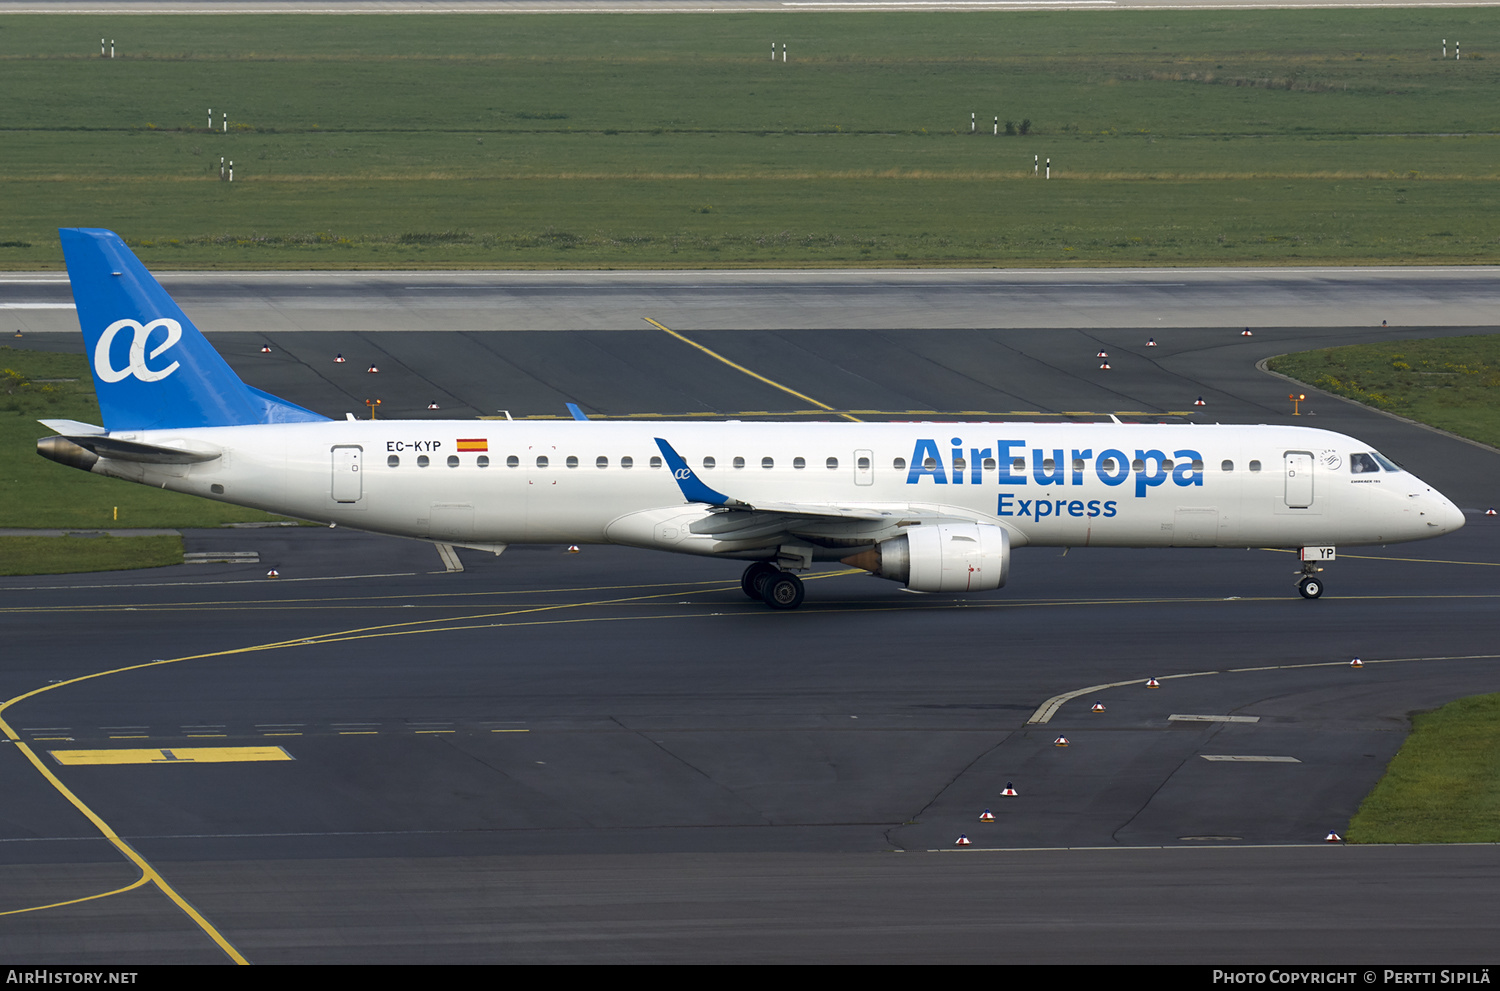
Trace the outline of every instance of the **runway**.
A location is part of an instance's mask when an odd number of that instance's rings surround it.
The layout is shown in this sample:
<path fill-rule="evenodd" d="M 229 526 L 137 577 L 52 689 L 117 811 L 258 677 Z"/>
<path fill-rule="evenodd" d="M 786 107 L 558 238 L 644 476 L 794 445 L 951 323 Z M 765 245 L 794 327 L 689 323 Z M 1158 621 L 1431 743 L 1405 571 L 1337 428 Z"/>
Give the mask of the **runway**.
<path fill-rule="evenodd" d="M 0 755 L 0 913 L 119 893 L 0 918 L 0 958 L 38 963 L 230 962 L 205 925 L 250 963 L 592 962 L 1483 963 L 1493 956 L 1493 847 L 1347 848 L 1322 842 L 1344 826 L 1406 735 L 1408 713 L 1494 688 L 1500 661 L 1500 526 L 1484 515 L 1500 475 L 1495 452 L 1323 396 L 1304 421 L 1366 438 L 1466 508 L 1466 529 L 1436 542 L 1341 550 L 1319 602 L 1296 596 L 1292 555 L 1264 550 L 1018 550 L 1006 589 L 968 598 L 912 594 L 862 575 L 816 577 L 799 612 L 769 612 L 739 592 L 737 565 L 613 548 L 513 547 L 500 557 L 461 551 L 465 571 L 448 574 L 431 546 L 337 530 L 281 528 L 189 532 L 187 551 L 255 553 L 257 563 L 188 565 L 145 572 L 0 580 L 1 705 L 21 741 Z M 247 382 L 337 417 L 376 381 L 397 413 L 440 398 L 441 415 L 558 415 L 567 400 L 598 414 L 815 415 L 739 367 L 862 418 L 1057 418 L 1134 411 L 1135 417 L 1291 423 L 1284 382 L 1254 368 L 1269 353 L 1359 340 L 1479 332 L 1462 314 L 1495 292 L 1492 273 L 1458 272 L 1462 292 L 1416 280 L 1378 280 L 1388 306 L 1427 306 L 1427 327 L 1280 325 L 1242 304 L 1231 322 L 1160 328 L 1141 313 L 1200 313 L 1213 294 L 1182 285 L 1118 291 L 1104 326 L 1018 328 L 1000 276 L 891 277 L 870 293 L 829 278 L 777 290 L 716 273 L 668 290 L 572 274 L 584 289 L 515 295 L 548 318 L 488 328 L 454 325 L 397 276 L 362 275 L 334 299 L 373 294 L 433 316 L 426 333 L 368 332 L 316 325 L 350 318 L 295 279 L 228 278 L 242 312 L 213 338 Z M 202 926 L 153 884 L 128 889 L 142 874 L 24 755 L 23 746 L 201 916 Z M 719 360 L 613 308 L 630 294 L 655 293 L 650 314 L 721 356 Z M 170 755 L 139 764 L 66 765 L 58 752 L 129 749 Z M 195 751 L 277 747 L 291 760 L 197 762 Z M 32 328 L 26 345 L 77 349 L 76 339 Z M 206 282 L 181 297 L 195 319 L 215 299 Z M 38 287 L 0 284 L 0 301 L 42 301 Z M 806 322 L 794 332 L 758 326 L 778 308 Z M 1262 297 L 1319 293 L 1290 275 Z M 880 310 L 893 323 L 861 329 L 858 314 Z M 1101 377 L 1093 352 L 1103 345 L 1114 367 Z"/>

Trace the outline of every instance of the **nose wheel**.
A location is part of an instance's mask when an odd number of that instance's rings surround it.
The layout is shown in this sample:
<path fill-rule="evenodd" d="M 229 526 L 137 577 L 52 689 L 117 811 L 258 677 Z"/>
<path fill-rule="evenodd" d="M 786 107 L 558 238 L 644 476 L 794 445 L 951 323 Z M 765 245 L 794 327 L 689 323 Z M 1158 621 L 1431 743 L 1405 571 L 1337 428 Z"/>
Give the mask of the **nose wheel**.
<path fill-rule="evenodd" d="M 1324 582 L 1319 576 L 1323 569 L 1309 563 L 1304 565 L 1302 571 L 1298 573 L 1301 577 L 1298 582 L 1298 589 L 1301 596 L 1306 599 L 1319 599 L 1324 592 Z"/>

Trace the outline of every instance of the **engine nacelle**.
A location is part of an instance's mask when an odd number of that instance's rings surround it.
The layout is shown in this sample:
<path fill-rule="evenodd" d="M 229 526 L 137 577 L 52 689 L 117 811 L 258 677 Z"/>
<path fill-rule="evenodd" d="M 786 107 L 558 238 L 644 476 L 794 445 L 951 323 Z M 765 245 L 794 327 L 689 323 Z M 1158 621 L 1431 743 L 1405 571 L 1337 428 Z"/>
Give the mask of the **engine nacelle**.
<path fill-rule="evenodd" d="M 996 589 L 1004 585 L 1008 574 L 1010 551 L 1009 532 L 1002 527 L 986 524 L 937 524 L 912 527 L 900 536 L 879 543 L 872 549 L 844 559 L 842 563 L 865 569 L 880 577 L 901 582 L 910 590 L 925 592 L 964 592 Z"/>

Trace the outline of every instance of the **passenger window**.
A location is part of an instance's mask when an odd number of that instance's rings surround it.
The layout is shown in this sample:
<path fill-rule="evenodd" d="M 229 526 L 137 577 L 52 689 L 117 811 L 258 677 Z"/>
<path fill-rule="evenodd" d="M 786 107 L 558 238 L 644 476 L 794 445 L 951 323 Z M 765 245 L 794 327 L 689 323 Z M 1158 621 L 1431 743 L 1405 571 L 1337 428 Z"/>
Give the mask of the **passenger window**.
<path fill-rule="evenodd" d="M 476 465 L 480 468 L 487 468 L 490 464 L 490 458 L 486 455 L 479 455 L 476 460 Z"/>
<path fill-rule="evenodd" d="M 457 455 L 449 455 L 446 460 L 447 466 L 451 468 L 455 468 L 459 466 L 460 460 Z"/>
<path fill-rule="evenodd" d="M 387 461 L 388 467 L 395 468 L 399 466 L 400 462 L 399 456 L 395 455 L 389 455 Z"/>
<path fill-rule="evenodd" d="M 662 460 L 660 456 L 651 456 L 649 463 L 650 468 L 657 469 L 662 466 Z"/>
<path fill-rule="evenodd" d="M 703 458 L 702 465 L 705 470 L 710 470 L 716 467 L 716 459 L 710 456 L 709 456 Z"/>
<path fill-rule="evenodd" d="M 895 470 L 900 471 L 906 469 L 906 462 L 904 458 L 899 457 L 894 459 L 892 465 Z"/>
<path fill-rule="evenodd" d="M 953 469 L 960 472 L 966 470 L 967 465 L 965 459 L 961 458 L 953 460 Z M 1050 461 L 1048 463 L 1050 467 Z"/>
<path fill-rule="evenodd" d="M 1201 472 L 1204 468 L 1204 462 L 1200 459 L 1194 459 L 1191 463 L 1192 470 Z"/>
<path fill-rule="evenodd" d="M 1012 470 L 1023 474 L 1026 470 L 1025 459 L 1019 457 L 1012 460 Z"/>
<path fill-rule="evenodd" d="M 1098 470 L 1104 472 L 1113 474 L 1117 469 L 1117 464 L 1116 459 L 1111 457 L 1100 459 L 1097 466 Z"/>
<path fill-rule="evenodd" d="M 576 469 L 579 464 L 579 459 L 575 456 L 568 456 L 566 460 L 566 466 L 570 469 Z"/>
<path fill-rule="evenodd" d="M 1055 462 L 1053 458 L 1045 458 L 1043 462 L 1043 468 L 1048 471 L 1051 471 L 1055 469 Z M 955 462 L 955 467 L 959 468 L 963 467 L 962 458 L 957 462 Z"/>
<path fill-rule="evenodd" d="M 937 466 L 936 460 L 930 457 L 923 460 L 923 468 L 927 470 L 934 470 Z"/>
<path fill-rule="evenodd" d="M 1072 471 L 1081 473 L 1085 467 L 1085 463 L 1083 459 L 1079 458 L 1074 458 L 1072 464 Z"/>
<path fill-rule="evenodd" d="M 1261 462 L 1257 460 L 1251 460 L 1248 465 L 1249 471 L 1253 473 L 1260 472 L 1261 470 Z"/>
<path fill-rule="evenodd" d="M 1134 459 L 1131 463 L 1132 470 L 1139 473 L 1144 471 L 1144 463 L 1143 459 Z"/>
<path fill-rule="evenodd" d="M 761 463 L 763 469 L 772 469 L 774 466 L 774 459 L 770 457 L 763 457 Z"/>
<path fill-rule="evenodd" d="M 536 464 L 537 468 L 542 469 L 548 468 L 549 460 L 546 455 L 536 457 Z"/>
<path fill-rule="evenodd" d="M 1232 460 L 1224 460 L 1221 464 L 1221 470 L 1225 472 L 1234 472 L 1234 464 Z"/>
<path fill-rule="evenodd" d="M 839 466 L 839 460 L 835 457 L 830 457 L 826 459 L 826 468 L 829 470 L 836 470 Z"/>
<path fill-rule="evenodd" d="M 623 456 L 620 460 L 620 467 L 627 470 L 633 468 L 633 458 L 629 456 Z"/>
<path fill-rule="evenodd" d="M 430 458 L 426 455 L 420 455 L 417 460 L 417 464 L 419 468 L 424 468 L 430 465 Z"/>
<path fill-rule="evenodd" d="M 596 458 L 596 467 L 600 469 L 606 469 L 609 465 L 609 458 L 601 455 Z"/>
<path fill-rule="evenodd" d="M 735 469 L 743 469 L 745 466 L 745 458 L 737 456 L 733 460 L 732 464 Z"/>
<path fill-rule="evenodd" d="M 802 470 L 806 467 L 805 459 L 801 457 L 794 458 L 793 465 L 794 469 Z"/>
<path fill-rule="evenodd" d="M 519 458 L 515 454 L 507 457 L 506 465 L 510 468 L 515 468 L 519 466 Z"/>
<path fill-rule="evenodd" d="M 997 463 L 994 458 L 984 458 L 982 464 L 982 469 L 985 471 L 991 471 L 996 469 Z"/>
<path fill-rule="evenodd" d="M 1380 468 L 1374 459 L 1367 453 L 1352 453 L 1350 457 L 1350 471 L 1355 474 L 1379 472 Z"/>
<path fill-rule="evenodd" d="M 860 471 L 866 471 L 870 469 L 871 465 L 870 459 L 866 457 L 861 457 L 857 459 L 857 466 Z"/>

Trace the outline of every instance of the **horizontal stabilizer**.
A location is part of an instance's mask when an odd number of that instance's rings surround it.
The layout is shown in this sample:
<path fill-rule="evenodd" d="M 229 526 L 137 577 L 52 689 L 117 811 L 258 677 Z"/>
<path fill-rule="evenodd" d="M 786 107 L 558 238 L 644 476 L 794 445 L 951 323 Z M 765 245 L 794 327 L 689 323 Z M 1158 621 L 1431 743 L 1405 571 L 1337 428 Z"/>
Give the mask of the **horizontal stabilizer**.
<path fill-rule="evenodd" d="M 69 435 L 101 435 L 107 433 L 104 427 L 68 419 L 44 419 L 37 422 L 60 434 Z"/>
<path fill-rule="evenodd" d="M 205 463 L 219 458 L 222 452 L 205 450 L 188 450 L 116 439 L 100 435 L 49 436 L 38 441 L 38 452 L 49 459 L 78 467 L 86 467 L 79 461 L 86 461 L 91 468 L 92 463 L 83 452 L 98 458 L 157 465 L 181 465 Z"/>

